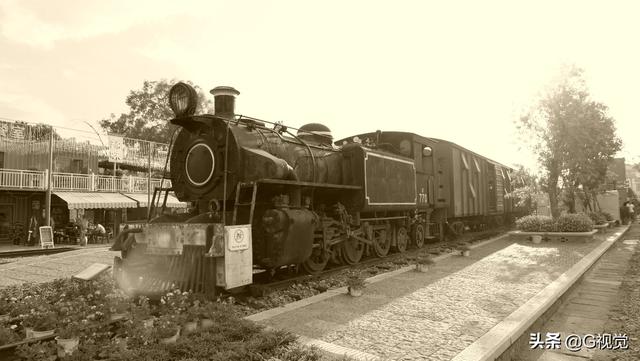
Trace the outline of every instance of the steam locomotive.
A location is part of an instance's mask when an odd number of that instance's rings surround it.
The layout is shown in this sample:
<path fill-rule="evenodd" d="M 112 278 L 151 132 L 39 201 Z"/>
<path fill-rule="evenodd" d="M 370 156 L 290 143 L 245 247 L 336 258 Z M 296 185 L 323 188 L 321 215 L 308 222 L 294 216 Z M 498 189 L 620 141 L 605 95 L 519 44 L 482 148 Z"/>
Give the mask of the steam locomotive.
<path fill-rule="evenodd" d="M 232 87 L 216 87 L 211 92 L 215 98 L 215 114 L 194 115 L 198 98 L 195 90 L 186 83 L 177 83 L 169 91 L 169 103 L 176 117 L 169 122 L 180 127 L 170 153 L 171 189 L 155 189 L 154 202 L 172 190 L 180 201 L 191 202 L 194 211 L 185 215 L 162 215 L 151 219 L 143 229 L 131 231 L 133 238 L 115 261 L 116 278 L 123 288 L 142 293 L 160 292 L 172 286 L 214 294 L 219 287 L 230 289 L 251 283 L 254 269 L 275 270 L 283 266 L 299 265 L 307 272 L 314 274 L 322 271 L 330 263 L 355 265 L 365 256 L 385 257 L 390 251 L 403 252 L 409 247 L 422 247 L 428 239 L 443 239 L 446 232 L 460 233 L 465 230 L 503 222 L 513 211 L 511 201 L 504 196 L 511 188 L 511 169 L 450 142 L 409 133 L 379 131 L 360 134 L 334 142 L 330 130 L 322 124 L 308 124 L 296 129 L 254 118 L 235 114 L 235 99 L 240 93 Z"/>

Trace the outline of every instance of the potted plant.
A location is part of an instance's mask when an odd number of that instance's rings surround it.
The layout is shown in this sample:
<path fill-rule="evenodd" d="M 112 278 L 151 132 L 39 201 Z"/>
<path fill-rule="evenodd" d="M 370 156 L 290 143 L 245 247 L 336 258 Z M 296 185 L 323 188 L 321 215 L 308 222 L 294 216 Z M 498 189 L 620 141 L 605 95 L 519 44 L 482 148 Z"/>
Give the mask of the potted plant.
<path fill-rule="evenodd" d="M 154 328 L 152 332 L 153 336 L 161 343 L 168 344 L 176 342 L 180 334 L 180 327 L 178 318 L 174 315 L 163 315 L 158 318 L 154 324 Z"/>
<path fill-rule="evenodd" d="M 2 327 L 0 325 L 0 346 L 9 344 L 17 342 L 21 339 L 17 332 L 15 332 L 15 328 L 18 328 L 14 325 L 13 325 L 9 327 L 6 326 Z"/>
<path fill-rule="evenodd" d="M 425 256 L 417 258 L 416 269 L 419 272 L 427 272 L 431 265 L 435 264 L 435 262 L 432 257 L 428 256 Z"/>
<path fill-rule="evenodd" d="M 540 235 L 532 235 L 531 237 L 532 243 L 536 244 L 540 244 L 542 241 L 542 236 Z"/>
<path fill-rule="evenodd" d="M 62 356 L 70 354 L 78 348 L 80 337 L 83 331 L 82 324 L 78 318 L 66 318 L 61 322 L 61 326 L 58 327 L 56 340 L 62 352 L 58 353 L 63 355 Z"/>
<path fill-rule="evenodd" d="M 11 317 L 10 312 L 11 314 L 11 303 L 9 302 L 4 298 L 0 298 L 0 323 L 2 323 L 8 321 Z"/>
<path fill-rule="evenodd" d="M 350 295 L 354 297 L 358 297 L 361 296 L 365 287 L 365 280 L 359 275 L 351 275 L 348 279 L 347 281 L 348 291 Z"/>
<path fill-rule="evenodd" d="M 108 309 L 110 316 L 110 320 L 113 321 L 120 320 L 126 318 L 130 310 L 131 306 L 130 302 L 126 299 L 119 297 L 108 297 L 107 300 Z"/>
<path fill-rule="evenodd" d="M 27 334 L 27 338 L 35 338 L 49 336 L 53 335 L 55 333 L 55 329 L 57 325 L 56 314 L 51 311 L 36 311 L 29 314 L 24 318 L 23 323 L 25 330 Z"/>
<path fill-rule="evenodd" d="M 471 254 L 470 253 L 471 248 L 467 245 L 461 245 L 463 246 L 459 246 L 458 249 L 463 257 L 467 257 Z"/>

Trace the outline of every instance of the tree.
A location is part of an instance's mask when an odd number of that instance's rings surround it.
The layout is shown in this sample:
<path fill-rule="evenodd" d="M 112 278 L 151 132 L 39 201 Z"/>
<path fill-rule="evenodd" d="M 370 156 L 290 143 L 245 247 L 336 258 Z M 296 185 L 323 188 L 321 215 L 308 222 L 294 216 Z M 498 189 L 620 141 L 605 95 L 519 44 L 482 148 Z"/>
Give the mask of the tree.
<path fill-rule="evenodd" d="M 516 202 L 516 207 L 530 211 L 537 208 L 537 204 L 536 197 L 540 192 L 539 182 L 536 175 L 532 173 L 522 165 L 516 165 L 515 170 L 511 175 L 512 183 L 512 191 L 504 195 L 508 198 L 513 198 Z"/>
<path fill-rule="evenodd" d="M 518 124 L 522 137 L 525 141 L 529 140 L 529 144 L 538 157 L 538 161 L 544 172 L 542 186 L 549 196 L 551 210 L 554 217 L 559 216 L 558 197 L 560 184 L 563 186 L 570 212 L 575 211 L 575 194 L 577 189 L 581 188 L 586 192 L 593 192 L 604 182 L 606 174 L 606 165 L 621 148 L 621 142 L 615 133 L 615 125 L 613 119 L 607 115 L 608 107 L 591 99 L 583 77 L 583 71 L 575 66 L 569 66 L 562 71 L 560 76 L 530 110 L 520 117 Z"/>
<path fill-rule="evenodd" d="M 130 108 L 129 112 L 118 116 L 112 114 L 107 118 L 100 121 L 100 125 L 105 131 L 133 138 L 141 139 L 163 143 L 169 143 L 176 126 L 168 122 L 175 116 L 168 105 L 168 94 L 170 89 L 177 81 L 168 81 L 163 79 L 158 81 L 144 81 L 142 88 L 138 90 L 132 90 L 127 97 L 125 102 Z M 196 113 L 213 112 L 213 102 L 206 97 L 202 89 L 187 81 L 197 90 L 199 100 Z"/>

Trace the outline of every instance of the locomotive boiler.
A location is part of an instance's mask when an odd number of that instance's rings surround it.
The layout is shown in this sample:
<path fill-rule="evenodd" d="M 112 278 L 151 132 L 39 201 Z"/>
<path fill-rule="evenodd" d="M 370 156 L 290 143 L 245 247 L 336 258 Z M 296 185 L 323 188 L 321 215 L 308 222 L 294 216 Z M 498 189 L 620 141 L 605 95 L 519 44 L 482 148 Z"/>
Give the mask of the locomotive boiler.
<path fill-rule="evenodd" d="M 329 127 L 314 122 L 295 129 L 280 124 L 235 114 L 235 99 L 240 93 L 232 87 L 216 87 L 211 92 L 215 99 L 215 114 L 195 115 L 198 95 L 190 85 L 179 83 L 170 88 L 169 103 L 176 117 L 169 121 L 179 127 L 170 151 L 171 189 L 158 189 L 156 194 L 173 190 L 178 199 L 193 204 L 191 213 L 184 215 L 161 215 L 150 220 L 143 229 L 131 231 L 135 240 L 127 243 L 114 268 L 119 284 L 129 290 L 146 293 L 161 292 L 173 286 L 200 292 L 215 293 L 217 287 L 233 288 L 251 283 L 254 269 L 275 270 L 284 266 L 299 265 L 308 273 L 320 273 L 329 263 L 356 264 L 366 255 L 385 257 L 392 249 L 403 253 L 410 245 L 422 247 L 426 239 L 443 238 L 448 218 L 462 219 L 466 216 L 489 215 L 488 199 L 499 195 L 488 191 L 488 180 L 482 177 L 505 167 L 474 154 L 463 155 L 468 172 L 457 178 L 451 169 L 454 148 L 451 143 L 401 132 L 384 132 L 366 133 L 334 143 Z M 458 199 L 462 199 L 466 210 L 458 212 Z M 465 189 L 456 199 L 456 187 Z"/>

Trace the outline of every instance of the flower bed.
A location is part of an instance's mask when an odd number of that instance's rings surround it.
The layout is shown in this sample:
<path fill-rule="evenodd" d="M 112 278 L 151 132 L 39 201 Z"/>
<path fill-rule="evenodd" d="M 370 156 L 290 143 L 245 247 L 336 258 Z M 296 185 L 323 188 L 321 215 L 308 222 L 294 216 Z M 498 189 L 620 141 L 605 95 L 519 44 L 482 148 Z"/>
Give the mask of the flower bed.
<path fill-rule="evenodd" d="M 573 238 L 582 239 L 586 241 L 591 240 L 596 232 L 593 219 L 594 218 L 598 220 L 605 219 L 602 215 L 598 214 L 588 215 L 581 213 L 576 214 L 564 214 L 555 220 L 550 217 L 533 215 L 522 217 L 516 221 L 517 231 L 510 232 L 511 235 L 517 237 L 543 236 L 547 239 L 557 239 L 563 241 Z"/>
<path fill-rule="evenodd" d="M 0 290 L 0 310 L 10 315 L 0 323 L 0 350 L 5 345 L 18 343 L 15 353 L 24 360 L 56 360 L 56 355 L 62 360 L 91 360 L 98 359 L 121 360 L 152 360 L 157 361 L 183 359 L 233 360 L 269 359 L 290 360 L 325 360 L 317 351 L 298 345 L 292 335 L 283 331 L 267 330 L 260 326 L 240 318 L 236 309 L 230 305 L 222 302 L 212 302 L 192 293 L 176 291 L 167 293 L 159 302 L 151 303 L 144 297 L 129 298 L 114 287 L 110 278 L 103 277 L 95 281 L 59 280 L 38 285 L 30 284 L 10 287 Z M 25 339 L 25 329 L 31 325 L 35 330 L 52 327 L 56 330 L 59 341 L 67 340 L 67 353 L 56 342 L 45 339 Z"/>

